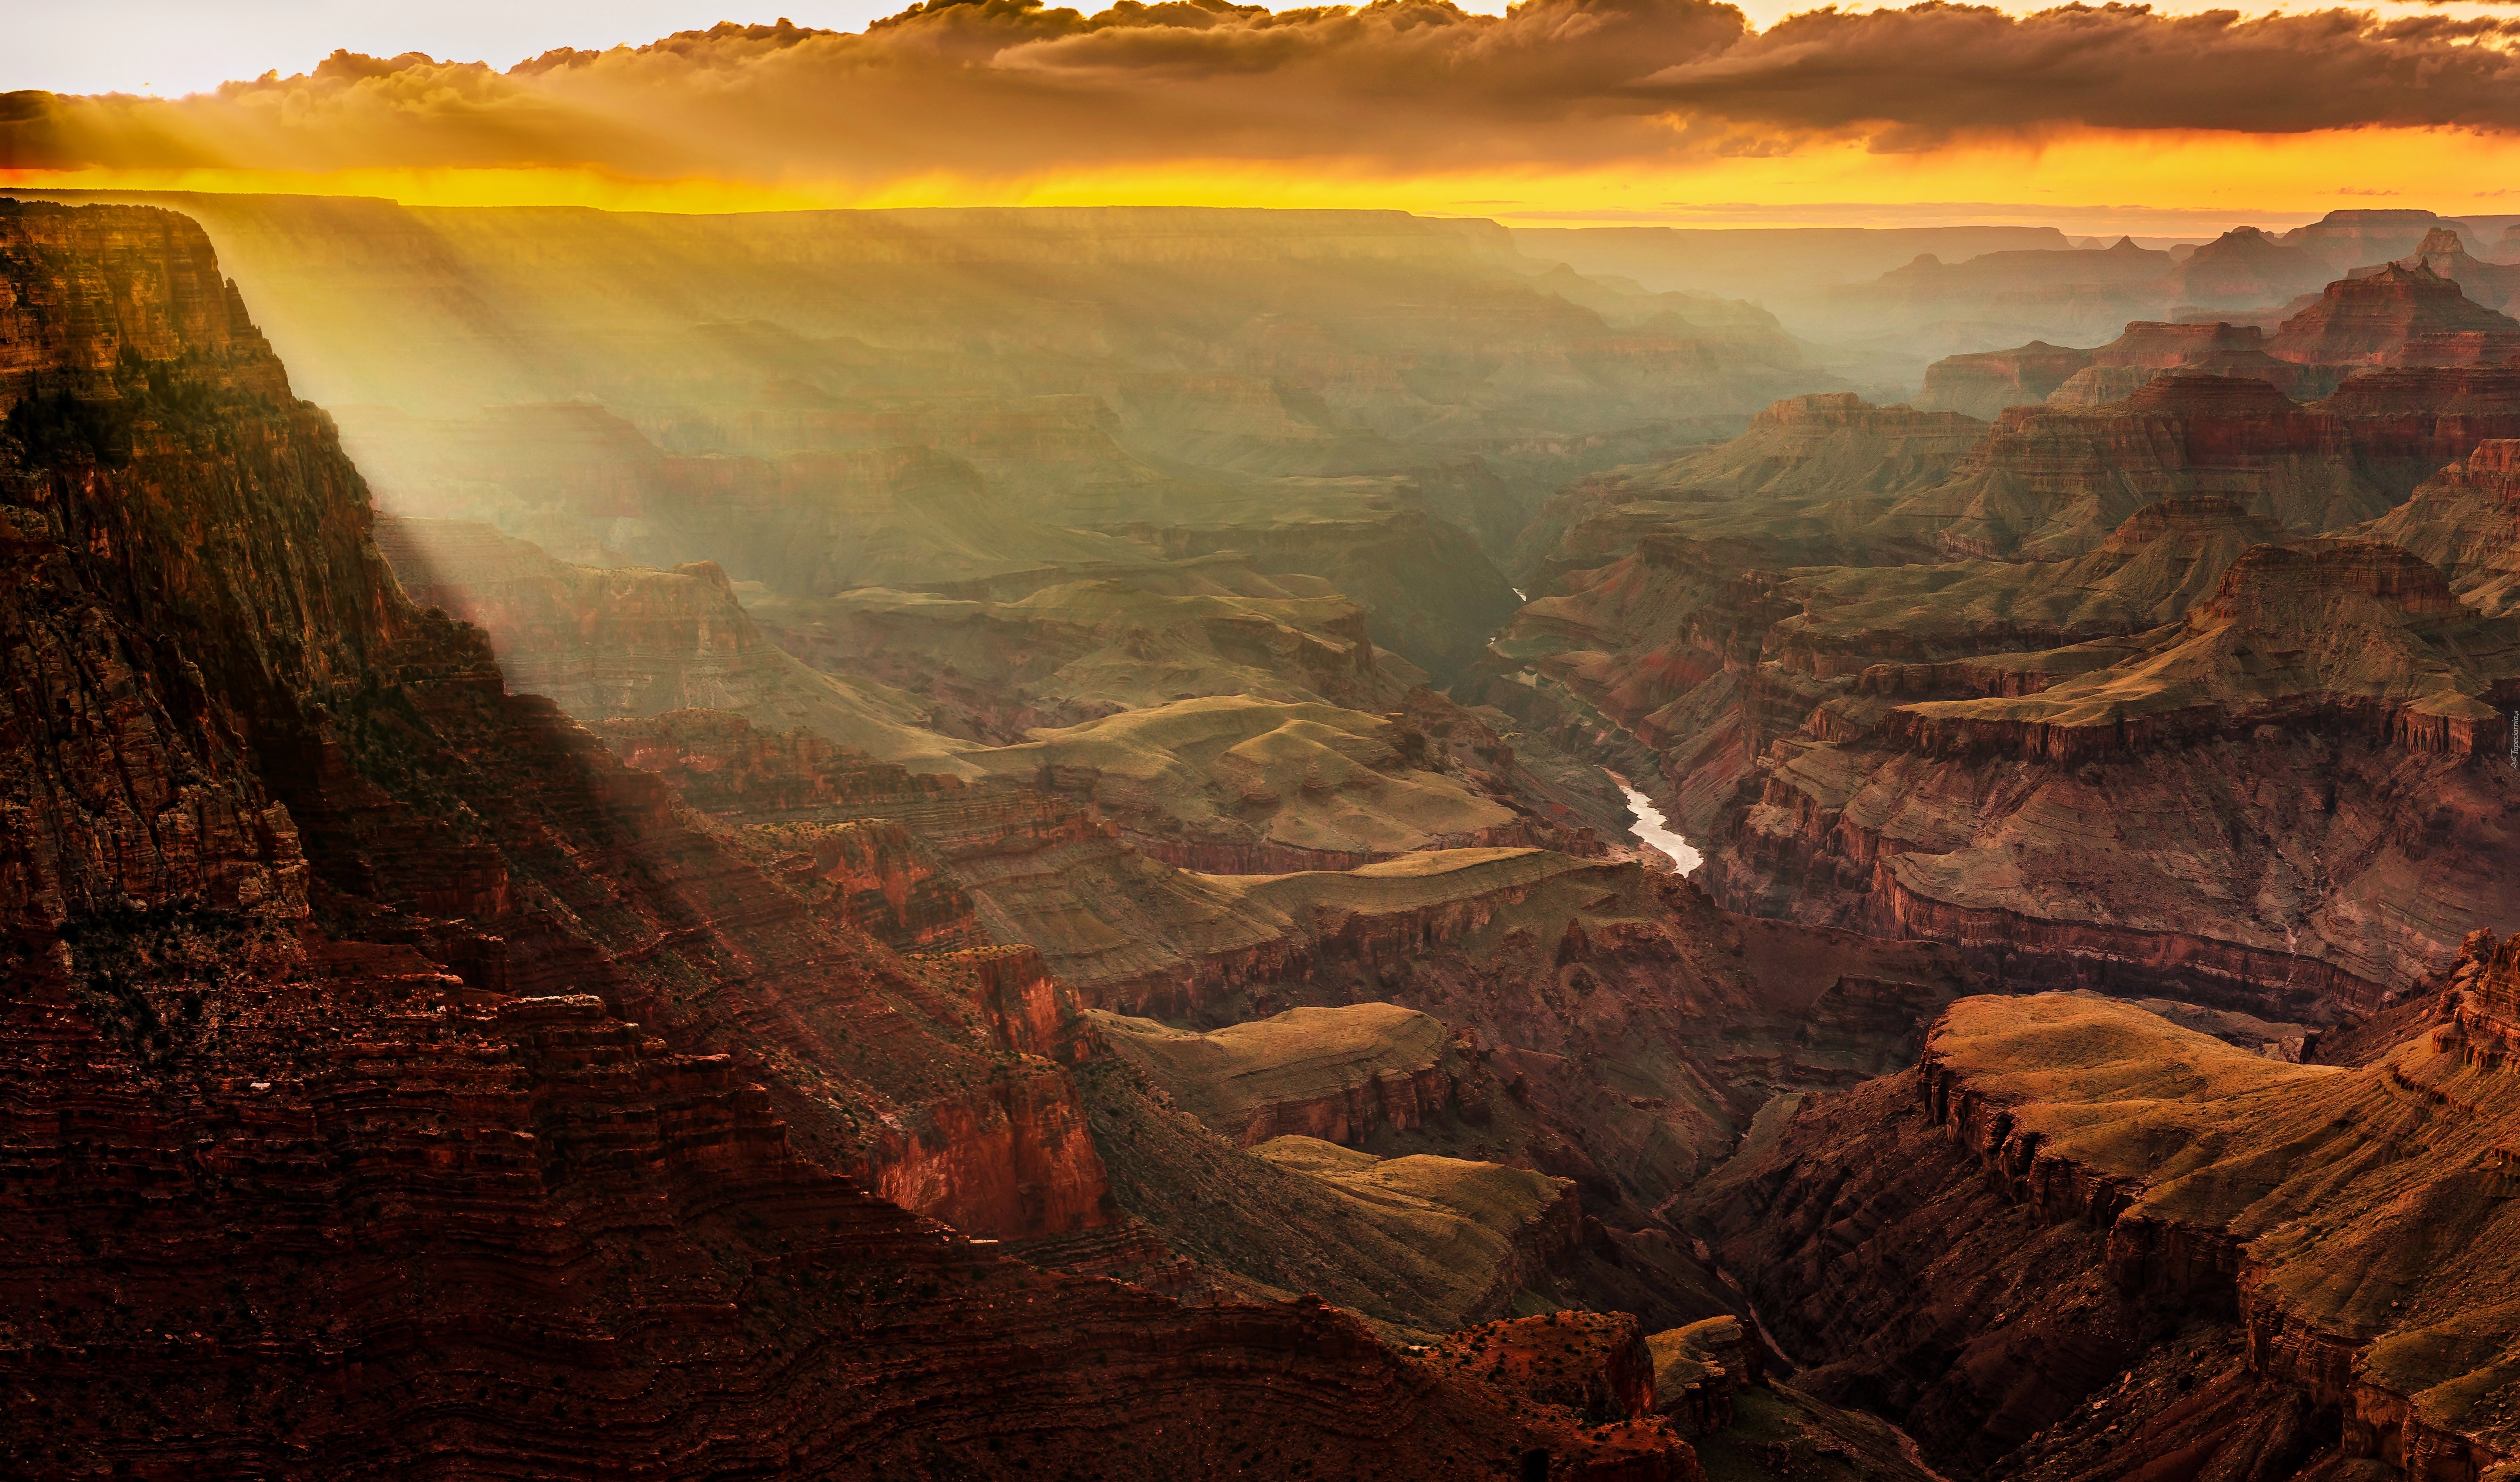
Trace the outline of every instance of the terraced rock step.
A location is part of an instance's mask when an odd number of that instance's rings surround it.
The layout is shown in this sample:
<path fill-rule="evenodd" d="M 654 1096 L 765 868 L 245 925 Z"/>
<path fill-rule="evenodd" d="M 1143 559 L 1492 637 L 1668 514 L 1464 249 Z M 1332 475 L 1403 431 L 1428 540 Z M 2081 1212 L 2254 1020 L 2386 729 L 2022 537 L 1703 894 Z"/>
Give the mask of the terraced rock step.
<path fill-rule="evenodd" d="M 2504 1341 L 2476 1325 L 2481 1294 L 2501 1289 L 2507 1264 L 2498 1215 L 2475 1201 L 2504 1162 L 2504 1054 L 2520 954 L 2480 938 L 2442 984 L 2432 1023 L 2360 1066 L 2291 1065 L 2176 1026 L 2130 1005 L 2061 995 L 1960 1001 L 1935 1028 L 1919 1069 L 1837 1105 L 1807 1105 L 1775 1148 L 1727 1178 L 1714 1217 L 1767 1313 L 1829 1386 L 1883 1372 L 1901 1341 L 1962 1346 L 1989 1357 L 1923 1384 L 1915 1373 L 1893 1384 L 1928 1450 L 1988 1463 L 2052 1423 L 2055 1448 L 2086 1434 L 2069 1413 L 2140 1420 L 2116 1446 L 2262 1467 L 2361 1460 L 2402 1477 L 2476 1478 L 2509 1462 L 2520 1445 L 2509 1419 Z M 2156 1369 L 2204 1376 L 2192 1404 L 2164 1404 L 2150 1379 L 2085 1402 L 2123 1369 L 2139 1379 Z M 1799 1266 L 1791 1251 L 1828 1220 L 1856 1220 L 1868 1233 L 1859 1246 Z M 2064 1345 L 2014 1372 L 1992 1368 L 1995 1354 Z M 2178 1320 L 2223 1321 L 2229 1341 L 2176 1334 Z M 1928 1256 L 1913 1242 L 1937 1228 L 1950 1256 Z M 1823 1314 L 1845 1303 L 1870 1315 L 1852 1325 Z M 2081 1335 L 2067 1338 L 2055 1316 L 2069 1311 Z M 1887 1328 L 1889 1343 L 1867 1339 L 1866 1323 Z M 1955 1308 L 1971 1287 L 1993 1300 Z"/>
<path fill-rule="evenodd" d="M 1104 1012 L 1090 1015 L 1107 1043 L 1210 1127 L 1247 1146 L 1289 1136 L 1348 1145 L 1361 1144 L 1377 1126 L 1409 1131 L 1456 1109 L 1462 1055 L 1447 1053 L 1448 1030 L 1430 1015 L 1385 1004 L 1362 1004 L 1340 1009 L 1292 1009 L 1273 1016 L 1201 1033 L 1169 1029 L 1152 1021 Z"/>

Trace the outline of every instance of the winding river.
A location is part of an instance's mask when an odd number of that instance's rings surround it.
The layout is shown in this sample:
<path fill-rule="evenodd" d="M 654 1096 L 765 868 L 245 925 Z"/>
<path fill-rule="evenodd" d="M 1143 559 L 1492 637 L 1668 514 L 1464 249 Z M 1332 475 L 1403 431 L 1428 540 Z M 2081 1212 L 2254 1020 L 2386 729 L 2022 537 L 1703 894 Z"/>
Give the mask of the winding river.
<path fill-rule="evenodd" d="M 1638 819 L 1629 831 L 1638 841 L 1669 857 L 1683 876 L 1695 871 L 1703 861 L 1700 853 L 1670 828 L 1666 817 L 1652 801 L 1618 772 L 1609 772 L 1610 776 L 1622 789 L 1629 807 Z"/>

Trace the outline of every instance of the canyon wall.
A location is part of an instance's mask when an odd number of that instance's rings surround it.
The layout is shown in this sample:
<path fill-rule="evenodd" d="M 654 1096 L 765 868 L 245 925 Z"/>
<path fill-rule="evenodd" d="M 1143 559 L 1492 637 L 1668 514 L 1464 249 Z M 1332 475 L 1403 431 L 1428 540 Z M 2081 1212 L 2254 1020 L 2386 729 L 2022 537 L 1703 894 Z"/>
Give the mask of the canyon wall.
<path fill-rule="evenodd" d="M 1100 1473 L 1153 1475 L 1244 1454 L 1435 1475 L 1514 1467 L 1536 1451 L 1577 1474 L 1692 1476 L 1687 1449 L 1651 1422 L 1598 1440 L 1575 1414 L 1454 1378 L 1315 1302 L 1192 1309 L 1103 1278 L 1049 1275 L 966 1237 L 1089 1232 L 1114 1216 L 1072 1085 L 1059 1065 L 992 1046 L 910 962 L 787 889 L 544 701 L 507 695 L 480 633 L 410 605 L 371 542 L 365 489 L 320 412 L 296 400 L 195 227 L 165 212 L 0 205 L 9 345 L 0 473 L 11 512 L 6 849 L 14 993 L 0 1035 L 14 1100 L 0 1280 L 19 1319 L 1 1444 L 13 1474 L 528 1475 L 1025 1473 L 1089 1455 Z M 879 1187 L 954 1220 L 942 1225 L 869 1192 Z"/>

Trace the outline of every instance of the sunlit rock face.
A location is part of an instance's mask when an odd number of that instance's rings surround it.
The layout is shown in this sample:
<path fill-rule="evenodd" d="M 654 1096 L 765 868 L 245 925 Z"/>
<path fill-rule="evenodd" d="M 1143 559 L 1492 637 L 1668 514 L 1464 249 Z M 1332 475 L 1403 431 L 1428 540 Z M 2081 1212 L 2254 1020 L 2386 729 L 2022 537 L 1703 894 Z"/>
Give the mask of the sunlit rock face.
<path fill-rule="evenodd" d="M 1708 876 L 1719 897 L 1803 917 L 1965 942 L 2034 982 L 2185 983 L 2183 991 L 2295 1017 L 2368 1012 L 2447 962 L 2467 930 L 2515 908 L 2490 860 L 2503 847 L 2502 821 L 2520 777 L 2504 758 L 2508 712 L 2520 698 L 2520 629 L 2458 604 L 2435 566 L 2385 541 L 2341 540 L 2304 547 L 2253 546 L 2228 562 L 2216 586 L 2172 626 L 2036 654 L 1985 658 L 1945 672 L 1883 666 L 1858 682 L 1878 696 L 1828 702 L 1837 718 L 1776 746 L 1762 762 L 1758 798 L 1712 854 Z M 2423 797 L 2420 814 L 2392 800 Z"/>
<path fill-rule="evenodd" d="M 2382 1476 L 2485 1475 L 2513 1454 L 2494 1386 L 2501 1340 L 2452 1346 L 2432 1334 L 2469 1322 L 2505 1264 L 2496 1215 L 2464 1209 L 2461 1190 L 2502 1169 L 2502 1064 L 2494 1013 L 2510 956 L 2482 933 L 2383 1036 L 2344 1064 L 2288 1064 L 2180 1027 L 2131 1005 L 2067 995 L 1961 1000 L 1935 1026 L 1918 1069 L 1798 1112 L 1776 1145 L 1710 1190 L 1709 1220 L 1778 1338 L 1818 1365 L 1823 1393 L 1889 1394 L 1928 1456 L 1948 1465 L 2012 1463 L 2047 1477 L 2093 1476 L 2167 1456 L 2226 1467 L 2349 1465 Z M 1859 1248 L 1825 1247 L 1850 1220 L 1875 1233 Z M 2007 1357 L 1939 1365 L 1918 1353 Z M 2388 1271 L 2385 1288 L 2352 1274 Z"/>
<path fill-rule="evenodd" d="M 1546 492 L 1567 479 L 1738 422 L 1775 395 L 1830 384 L 1769 316 L 1745 303 L 1596 281 L 1516 253 L 1495 228 L 1389 213 L 1167 210 L 831 212 L 707 218 L 533 210 L 450 212 L 282 198 L 190 199 L 314 399 L 336 411 L 384 508 L 405 516 L 488 521 L 568 562 L 671 566 L 705 561 L 788 598 L 819 598 L 857 588 L 923 589 L 1058 566 L 1080 575 L 1238 551 L 1263 573 L 1320 577 L 1365 606 L 1373 641 L 1448 681 L 1513 608 L 1495 562 Z"/>
<path fill-rule="evenodd" d="M 2285 321 L 2268 347 L 2276 358 L 2303 363 L 2341 365 L 2482 365 L 2504 361 L 2520 353 L 2520 322 L 2468 298 L 2458 281 L 2441 276 L 2419 257 L 2412 266 L 2391 263 L 2370 276 L 2347 278 L 2328 285 L 2318 301 Z"/>
<path fill-rule="evenodd" d="M 929 708 L 905 693 L 817 672 L 776 645 L 743 609 L 726 573 L 712 561 L 666 568 L 570 565 L 485 523 L 388 518 L 379 524 L 378 542 L 413 602 L 444 610 L 484 630 L 512 688 L 550 698 L 574 718 L 645 717 L 675 709 L 713 708 L 743 715 L 775 733 L 800 727 L 841 744 L 936 771 L 968 771 L 957 758 L 968 743 L 928 729 Z"/>
<path fill-rule="evenodd" d="M 2318 402 L 2298 403 L 2268 379 L 2161 367 L 2120 402 L 2010 408 L 1935 483 L 1885 502 L 1849 493 L 1806 507 L 1776 500 L 1764 540 L 1753 513 L 1709 498 L 1619 506 L 1561 529 L 1548 586 L 1497 644 L 1492 699 L 1567 738 L 1614 736 L 1653 757 L 1651 793 L 1708 856 L 1707 887 L 1732 909 L 1964 944 L 1980 963 L 2022 980 L 2192 996 L 2285 1015 L 2361 1013 L 2441 966 L 2466 932 L 2512 907 L 2497 874 L 2514 703 L 2504 613 L 2510 523 L 2499 475 L 2519 409 L 2511 367 L 2394 367 L 2355 372 Z M 1814 510 L 1875 552 L 1919 551 L 1903 563 L 1789 564 Z M 2169 355 L 2256 337 L 2136 327 Z M 1868 434 L 1849 428 L 1834 455 L 1896 476 Z M 2418 878 L 2422 909 L 2397 913 Z M 1832 468 L 1826 442 L 1803 466 Z"/>
<path fill-rule="evenodd" d="M 467 1472 L 846 1475 L 935 1464 L 943 1415 L 958 1470 L 1009 1476 L 1091 1460 L 1103 1474 L 1164 1474 L 1211 1445 L 1424 1477 L 1511 1468 L 1534 1451 L 1653 1477 L 1693 1475 L 1688 1450 L 1655 1420 L 1601 1437 L 1580 1415 L 1408 1358 L 1318 1301 L 1184 1308 L 1153 1290 L 1032 1267 L 966 1237 L 1091 1242 L 1121 1223 L 1068 1069 L 1032 1053 L 1031 975 L 903 958 L 870 931 L 946 945 L 951 895 L 909 909 L 915 870 L 873 849 L 833 854 L 828 898 L 791 888 L 542 700 L 509 695 L 479 632 L 410 603 L 371 541 L 365 489 L 321 413 L 296 399 L 196 228 L 165 212 L 0 205 L 8 421 L 0 441 L 13 650 L 28 658 L 6 741 L 13 1010 L 0 1031 L 14 1100 L 0 1284 L 28 1338 L 4 1364 L 16 1398 L 0 1445 L 13 1475 L 72 1476 L 103 1455 L 168 1474 Z M 895 870 L 905 909 L 878 912 L 856 880 Z M 949 787 L 895 767 L 891 786 Z M 1083 1333 L 1101 1362 L 1069 1362 Z"/>

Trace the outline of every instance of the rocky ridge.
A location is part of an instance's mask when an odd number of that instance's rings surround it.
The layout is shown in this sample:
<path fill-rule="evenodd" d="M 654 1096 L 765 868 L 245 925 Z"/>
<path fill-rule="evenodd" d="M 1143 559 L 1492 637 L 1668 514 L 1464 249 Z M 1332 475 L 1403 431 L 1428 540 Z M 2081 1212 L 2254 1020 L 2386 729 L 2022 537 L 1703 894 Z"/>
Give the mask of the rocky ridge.
<path fill-rule="evenodd" d="M 844 745 L 933 770 L 969 770 L 956 759 L 959 739 L 927 729 L 931 710 L 902 691 L 816 672 L 782 650 L 745 611 L 723 569 L 707 561 L 662 570 L 632 566 L 593 567 L 564 563 L 486 524 L 434 520 L 380 520 L 378 543 L 413 602 L 441 609 L 485 631 L 508 681 L 520 692 L 545 696 L 580 721 L 650 716 L 675 709 L 709 708 L 744 715 L 774 732 L 803 728 Z"/>
<path fill-rule="evenodd" d="M 1942 561 L 1793 568 L 1749 535 L 1696 539 L 1687 505 L 1654 510 L 1626 552 L 1568 544 L 1549 589 L 1492 647 L 1490 698 L 1559 743 L 1653 778 L 1662 808 L 1712 858 L 1707 883 L 1726 906 L 1872 931 L 1959 941 L 1987 970 L 2051 986 L 2110 984 L 2137 995 L 2202 994 L 2277 1018 L 2363 1011 L 2433 971 L 2506 904 L 2484 862 L 2498 845 L 2512 705 L 2498 627 L 2460 615 L 2460 595 L 2492 605 L 2500 580 L 2499 444 L 2519 407 L 2510 367 L 2397 368 L 2358 372 L 2320 401 L 2297 405 L 2264 381 L 2167 370 L 2116 406 L 2010 409 L 1939 486 L 1905 495 L 1868 526 L 1877 553 L 1933 536 Z M 2452 572 L 2449 588 L 2404 549 L 2354 541 L 2404 536 Z M 2420 912 L 2391 906 L 2417 870 L 2428 882 Z M 2395 799 L 2424 797 L 2419 826 Z M 1873 455 L 1859 434 L 1843 454 Z"/>
<path fill-rule="evenodd" d="M 658 782 L 616 765 L 546 702 L 508 696 L 479 634 L 409 605 L 370 542 L 364 489 L 320 413 L 294 399 L 195 228 L 162 212 L 9 207 L 8 494 L 20 597 L 6 611 L 22 674 L 11 756 L 17 1003 L 8 1016 L 18 1137 L 5 1281 L 17 1295 L 10 1469 L 69 1476 L 100 1456 L 168 1472 L 394 1473 L 421 1467 L 594 1476 L 635 1460 L 670 1473 L 1037 1470 L 1092 1447 L 1101 1472 L 1151 1471 L 1225 1447 L 1511 1469 L 1535 1450 L 1628 1475 L 1690 1475 L 1686 1449 L 1651 1425 L 1600 1442 L 1563 1411 L 1452 1380 L 1317 1303 L 1198 1310 L 1100 1278 L 1056 1277 L 975 1247 L 961 1233 L 1081 1233 L 1112 1218 L 1063 1070 L 996 1042 L 874 938 L 839 930 L 680 811 Z M 803 1396 L 882 1389 L 875 1403 L 800 1408 Z M 1065 1362 L 1080 1332 L 1104 1366 Z M 1326 1420 L 1301 1393 L 1342 1396 Z"/>
<path fill-rule="evenodd" d="M 1984 1386 L 2004 1373 L 1983 1360 L 1957 1365 L 1919 1404 L 1942 1419 L 1917 1433 L 1930 1451 L 2031 1475 L 2089 1475 L 2103 1425 L 2120 1456 L 2186 1455 L 2271 1477 L 2292 1467 L 2353 1460 L 2402 1476 L 2487 1476 L 2509 1460 L 2512 1443 L 2494 1340 L 2460 1340 L 2492 1305 L 2499 1256 L 2494 1218 L 2425 1216 L 2496 1164 L 2498 1054 L 2513 955 L 2480 937 L 2442 985 L 2434 1026 L 2358 1067 L 2285 1066 L 2182 1030 L 2129 1006 L 2055 997 L 1962 1001 L 1938 1025 L 1918 1072 L 1880 1084 L 1879 1096 L 1910 1100 L 1868 1137 L 1835 1111 L 1807 1107 L 1777 1149 L 1732 1183 L 1733 1211 L 1760 1205 L 1809 1233 L 1825 1165 L 1840 1157 L 1889 1161 L 1822 1198 L 1882 1233 L 1869 1249 L 1806 1265 L 1729 1245 L 1756 1267 L 1751 1285 L 1844 1383 L 1879 1366 L 1893 1350 L 1858 1338 L 1862 1323 L 1992 1354 L 2058 1340 L 2053 1314 L 2070 1306 L 2084 1334 L 2009 1375 L 2011 1393 Z M 2009 1297 L 1955 1309 L 1962 1264 L 1939 1261 L 1894 1288 L 1874 1284 L 1913 1233 L 2014 1230 L 2020 1254 L 2001 1265 Z M 1814 1325 L 1832 1288 L 1862 1290 L 1854 1324 Z M 2409 1155 L 2365 1160 L 2357 1150 L 2408 1135 Z M 2408 1240 L 2407 1221 L 2428 1221 L 2436 1240 Z M 2181 1314 L 2199 1315 L 2220 1327 L 2180 1330 Z"/>
<path fill-rule="evenodd" d="M 2443 966 L 2466 931 L 2511 908 L 2483 862 L 2498 845 L 2502 795 L 2520 784 L 2500 758 L 2514 698 L 2509 623 L 2461 607 L 2433 566 L 2384 542 L 2340 541 L 2305 548 L 2255 546 L 2228 563 L 2213 593 L 2165 630 L 1976 665 L 2020 676 L 1971 697 L 1849 706 L 1807 735 L 1778 741 L 1762 765 L 1759 797 L 1710 861 L 1710 887 L 1722 898 L 1893 933 L 1951 934 L 2033 981 L 2180 984 L 2170 996 L 2219 993 L 2277 1017 L 2366 1012 Z M 2385 800 L 2424 796 L 2434 810 L 2415 828 Z M 2420 871 L 2422 911 L 2404 912 L 2405 885 Z M 2215 820 L 2249 819 L 2237 834 Z"/>

